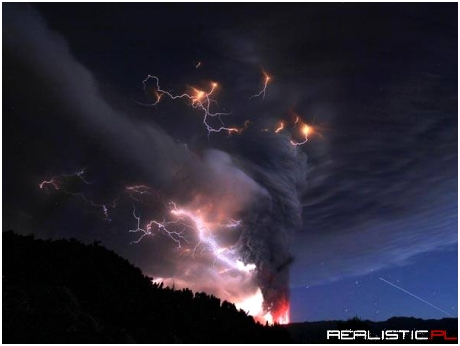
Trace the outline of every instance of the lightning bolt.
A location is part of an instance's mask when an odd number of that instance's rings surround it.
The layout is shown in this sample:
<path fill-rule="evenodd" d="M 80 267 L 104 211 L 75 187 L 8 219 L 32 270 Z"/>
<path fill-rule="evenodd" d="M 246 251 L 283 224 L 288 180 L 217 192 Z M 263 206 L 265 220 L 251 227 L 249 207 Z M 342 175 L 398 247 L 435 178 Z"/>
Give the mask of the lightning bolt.
<path fill-rule="evenodd" d="M 299 146 L 304 144 L 308 142 L 309 138 L 307 137 L 314 131 L 313 127 L 302 122 L 300 120 L 299 116 L 296 116 L 295 120 L 290 129 L 291 136 L 290 143 L 294 146 Z M 275 135 L 281 133 L 286 127 L 286 121 L 279 121 L 277 127 L 274 131 Z M 298 137 L 303 138 L 300 140 L 293 139 Z M 267 129 L 263 129 L 262 131 L 267 131 Z M 300 125 L 300 127 L 297 126 Z"/>
<path fill-rule="evenodd" d="M 63 174 L 55 176 L 53 176 L 50 180 L 46 180 L 42 181 L 39 185 L 40 189 L 42 189 L 46 186 L 48 185 L 52 185 L 56 190 L 59 190 L 63 184 L 62 180 L 71 178 L 76 177 L 78 178 L 86 184 L 92 184 L 84 178 L 85 171 L 85 167 L 79 171 L 71 174 Z"/>
<path fill-rule="evenodd" d="M 191 241 L 186 236 L 186 230 L 191 230 L 195 235 L 197 240 L 190 249 L 194 255 L 201 246 L 200 253 L 205 252 L 211 253 L 214 257 L 228 268 L 245 272 L 249 272 L 256 269 L 255 264 L 244 264 L 237 256 L 234 250 L 230 248 L 221 247 L 216 240 L 215 236 L 210 226 L 198 212 L 194 212 L 177 206 L 174 202 L 171 202 L 169 213 L 175 218 L 174 220 L 158 222 L 154 220 L 147 222 L 145 227 L 140 226 L 141 221 L 139 216 L 133 210 L 133 215 L 137 222 L 137 228 L 129 231 L 132 233 L 141 233 L 141 237 L 136 240 L 132 243 L 139 243 L 144 237 L 153 235 L 153 230 L 160 232 L 167 236 L 177 244 L 178 248 L 182 247 L 184 241 L 191 245 Z M 223 224 L 218 225 L 227 228 L 236 228 L 242 225 L 241 221 L 231 219 Z M 178 226 L 183 228 L 180 230 L 175 230 Z"/>
<path fill-rule="evenodd" d="M 275 131 L 275 133 L 278 133 L 284 129 L 284 125 L 285 126 L 283 121 L 280 121 L 278 127 Z"/>
<path fill-rule="evenodd" d="M 147 237 L 153 237 L 158 234 L 167 237 L 176 245 L 176 249 L 197 256 L 209 256 L 218 266 L 218 273 L 236 272 L 254 274 L 258 269 L 254 263 L 245 263 L 239 254 L 237 246 L 222 246 L 217 234 L 225 229 L 233 230 L 243 226 L 241 220 L 218 218 L 218 222 L 206 220 L 206 214 L 194 209 L 179 206 L 173 202 L 166 203 L 166 199 L 162 198 L 158 192 L 146 185 L 140 184 L 126 186 L 111 203 L 98 203 L 89 198 L 82 192 L 75 192 L 76 188 L 67 184 L 71 181 L 78 180 L 82 183 L 88 185 L 94 183 L 87 180 L 85 176 L 87 170 L 83 169 L 75 173 L 56 175 L 39 183 L 39 188 L 46 191 L 55 190 L 80 198 L 91 206 L 99 209 L 104 219 L 110 221 L 109 208 L 115 208 L 122 195 L 132 201 L 133 205 L 132 216 L 135 222 L 135 227 L 127 231 L 134 234 L 132 244 L 138 244 Z M 152 103 L 136 103 L 146 106 L 156 106 L 166 98 L 172 100 L 182 100 L 195 110 L 202 114 L 202 122 L 209 136 L 213 133 L 225 132 L 229 135 L 238 134 L 247 129 L 252 122 L 246 120 L 243 127 L 231 127 L 225 124 L 222 118 L 233 113 L 219 112 L 214 109 L 218 102 L 214 99 L 219 86 L 218 82 L 211 82 L 206 88 L 188 87 L 184 93 L 178 94 L 163 89 L 160 85 L 160 79 L 154 75 L 148 75 L 142 82 L 144 93 L 150 92 L 154 99 Z M 307 142 L 311 133 L 316 134 L 313 127 L 304 123 L 298 118 L 278 122 L 275 128 L 261 130 L 283 135 L 289 133 L 291 137 L 290 143 L 294 146 L 300 146 Z M 256 306 L 260 311 L 259 318 L 263 318 L 271 323 L 289 323 L 289 301 L 283 302 L 282 306 L 275 312 L 273 307 L 263 311 L 263 298 L 260 288 L 255 295 L 248 298 L 247 303 Z M 163 205 L 162 214 L 164 218 L 159 220 L 147 218 L 143 219 L 140 208 L 136 209 L 139 205 L 158 207 L 159 203 Z M 257 94 L 250 96 L 250 99 L 258 97 L 265 98 L 268 86 L 273 78 L 262 69 L 263 78 L 263 87 Z M 195 68 L 201 67 L 201 62 L 197 62 Z"/>
<path fill-rule="evenodd" d="M 193 94 L 186 93 L 175 95 L 161 88 L 159 78 L 153 75 L 148 75 L 143 81 L 143 86 L 145 93 L 147 90 L 147 85 L 150 80 L 154 81 L 156 101 L 150 104 L 144 104 L 140 103 L 141 105 L 156 106 L 164 96 L 173 100 L 180 99 L 188 99 L 191 103 L 191 107 L 199 110 L 203 112 L 203 123 L 208 133 L 208 137 L 212 133 L 217 133 L 225 130 L 228 134 L 234 133 L 240 133 L 242 129 L 231 127 L 227 127 L 222 120 L 221 117 L 231 115 L 231 113 L 219 112 L 211 112 L 211 104 L 217 102 L 210 97 L 218 87 L 218 83 L 212 82 L 208 91 L 202 90 L 192 87 Z M 213 126 L 208 123 L 209 118 L 217 118 L 221 125 L 216 127 Z"/>
<path fill-rule="evenodd" d="M 49 185 L 53 186 L 55 190 L 63 191 L 66 194 L 78 197 L 88 204 L 101 210 L 103 216 L 104 214 L 103 220 L 111 221 L 108 210 L 107 206 L 115 208 L 119 197 L 115 198 L 111 203 L 97 203 L 89 199 L 81 192 L 74 192 L 70 191 L 65 187 L 66 181 L 67 181 L 73 178 L 77 178 L 85 184 L 88 185 L 93 184 L 87 180 L 84 175 L 86 173 L 86 169 L 84 168 L 79 171 L 69 174 L 64 174 L 53 176 L 51 179 L 42 181 L 39 185 L 39 189 L 45 189 Z"/>
<path fill-rule="evenodd" d="M 254 95 L 250 96 L 250 98 L 253 98 L 262 96 L 262 98 L 265 98 L 267 88 L 269 83 L 272 78 L 272 77 L 268 75 L 265 71 L 262 71 L 263 74 L 265 78 L 264 77 L 264 82 L 262 90 L 260 90 L 260 92 Z"/>
<path fill-rule="evenodd" d="M 136 244 L 140 242 L 144 237 L 153 235 L 152 231 L 156 228 L 156 231 L 163 233 L 171 239 L 177 244 L 178 248 L 182 248 L 182 242 L 189 242 L 183 235 L 185 228 L 180 231 L 173 231 L 169 229 L 169 225 L 177 223 L 173 221 L 169 222 L 164 221 L 162 222 L 158 222 L 153 220 L 148 222 L 145 228 L 140 227 L 141 218 L 135 214 L 137 213 L 134 208 L 133 212 L 133 216 L 137 221 L 137 228 L 128 231 L 131 233 L 141 233 L 141 237 L 136 240 L 131 242 L 131 244 Z"/>
<path fill-rule="evenodd" d="M 290 143 L 295 146 L 297 146 L 305 144 L 308 140 L 308 136 L 309 134 L 312 130 L 310 126 L 305 124 L 302 125 L 300 132 L 304 137 L 304 139 L 303 140 L 298 142 L 291 139 Z"/>

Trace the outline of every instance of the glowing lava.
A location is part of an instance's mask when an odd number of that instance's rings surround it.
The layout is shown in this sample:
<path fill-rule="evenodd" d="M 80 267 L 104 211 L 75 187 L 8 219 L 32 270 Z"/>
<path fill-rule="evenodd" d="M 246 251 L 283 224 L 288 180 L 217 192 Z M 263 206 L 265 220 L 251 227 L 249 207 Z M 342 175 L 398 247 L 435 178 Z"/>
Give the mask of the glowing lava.
<path fill-rule="evenodd" d="M 178 268 L 174 277 L 156 279 L 154 283 L 172 280 L 172 287 L 189 287 L 197 291 L 201 290 L 212 293 L 235 304 L 237 308 L 245 311 L 260 323 L 279 324 L 289 324 L 289 306 L 288 293 L 281 301 L 277 301 L 282 294 L 274 298 L 267 295 L 264 302 L 264 296 L 272 284 L 260 280 L 257 266 L 253 263 L 248 263 L 248 250 L 242 250 L 240 232 L 244 233 L 241 221 L 230 218 L 239 215 L 239 211 L 229 211 L 228 203 L 233 192 L 221 194 L 219 201 L 213 200 L 214 206 L 206 199 L 204 204 L 201 200 L 187 203 L 184 207 L 173 202 L 169 203 L 152 188 L 143 184 L 127 186 L 111 204 L 96 203 L 86 198 L 83 192 L 72 192 L 66 183 L 70 179 L 87 184 L 92 184 L 84 178 L 85 170 L 74 173 L 55 176 L 38 184 L 41 190 L 56 190 L 79 197 L 92 206 L 101 209 L 104 220 L 110 220 L 107 207 L 115 208 L 117 201 L 122 196 L 128 196 L 133 204 L 133 216 L 137 227 L 128 231 L 136 234 L 136 239 L 132 243 L 139 243 L 146 237 L 160 235 L 168 237 L 171 244 L 175 244 L 180 253 L 195 258 L 183 263 L 176 263 Z M 219 88 L 219 84 L 213 81 L 199 87 L 188 86 L 185 92 L 176 94 L 161 88 L 159 78 L 149 74 L 143 82 L 145 92 L 150 91 L 153 102 L 147 106 L 154 106 L 166 98 L 173 100 L 181 99 L 190 107 L 202 114 L 202 121 L 209 135 L 213 132 L 222 132 L 230 134 L 240 133 L 249 127 L 250 123 L 247 119 L 242 127 L 231 127 L 223 122 L 222 117 L 231 113 L 214 112 L 217 103 L 214 99 Z M 318 128 L 305 124 L 297 115 L 295 119 L 284 119 L 261 131 L 274 133 L 283 136 L 290 136 L 290 143 L 295 146 L 305 144 L 311 135 L 317 135 Z M 161 214 L 154 214 L 160 219 L 152 220 L 141 220 L 141 209 L 135 210 L 140 206 L 154 206 L 155 212 L 161 208 Z M 273 78 L 263 71 L 263 89 L 251 97 L 265 97 L 268 85 Z M 251 262 L 262 263 L 253 257 L 249 257 Z M 231 232 L 233 237 L 224 237 L 225 232 Z M 199 68 L 202 62 L 198 62 L 195 67 Z"/>
<path fill-rule="evenodd" d="M 269 325 L 278 324 L 287 324 L 290 322 L 289 313 L 289 302 L 284 302 L 279 310 L 275 312 L 269 312 L 264 314 L 263 307 L 264 297 L 259 287 L 255 294 L 249 296 L 240 301 L 234 303 L 237 308 L 242 310 L 254 317 L 255 320 L 263 324 L 268 323 Z"/>
<path fill-rule="evenodd" d="M 281 308 L 276 311 L 272 314 L 274 322 L 278 324 L 288 324 L 290 321 L 290 317 L 289 313 L 290 311 L 289 302 L 286 301 L 282 304 Z"/>
<path fill-rule="evenodd" d="M 129 232 L 141 233 L 141 237 L 132 243 L 138 243 L 146 236 L 153 235 L 155 231 L 163 234 L 167 236 L 176 243 L 178 248 L 186 247 L 194 256 L 196 253 L 203 254 L 207 253 L 212 255 L 220 264 L 224 266 L 223 270 L 218 271 L 218 275 L 224 275 L 232 270 L 249 275 L 253 275 L 257 270 L 256 265 L 251 263 L 245 264 L 239 257 L 235 249 L 231 247 L 221 247 L 215 235 L 215 229 L 219 227 L 230 228 L 236 228 L 241 226 L 241 221 L 236 221 L 231 219 L 223 223 L 215 223 L 207 222 L 205 218 L 199 210 L 195 211 L 180 207 L 171 201 L 170 213 L 174 219 L 160 222 L 153 220 L 146 223 L 144 228 L 140 226 L 141 222 L 139 217 L 133 212 L 134 217 L 137 221 L 137 228 Z M 257 292 L 242 299 L 223 297 L 225 299 L 232 301 L 238 309 L 241 309 L 254 317 L 256 321 L 263 323 L 275 324 L 284 324 L 289 323 L 289 302 L 284 302 L 278 310 L 269 312 L 264 311 L 263 306 L 264 300 L 261 289 L 257 288 Z"/>

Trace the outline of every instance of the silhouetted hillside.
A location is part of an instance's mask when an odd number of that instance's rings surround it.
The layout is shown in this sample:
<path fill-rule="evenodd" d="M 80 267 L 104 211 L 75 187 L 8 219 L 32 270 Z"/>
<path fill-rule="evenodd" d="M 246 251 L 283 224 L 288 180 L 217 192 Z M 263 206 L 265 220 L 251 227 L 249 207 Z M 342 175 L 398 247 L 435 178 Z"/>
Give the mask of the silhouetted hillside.
<path fill-rule="evenodd" d="M 203 293 L 194 293 L 188 289 L 175 290 L 155 284 L 138 269 L 122 258 L 98 244 L 85 245 L 75 240 L 46 241 L 35 239 L 31 236 L 20 236 L 10 231 L 3 233 L 3 301 L 3 343 L 286 343 L 292 341 L 287 331 L 279 326 L 269 327 L 255 323 L 252 317 L 236 309 L 234 305 Z"/>

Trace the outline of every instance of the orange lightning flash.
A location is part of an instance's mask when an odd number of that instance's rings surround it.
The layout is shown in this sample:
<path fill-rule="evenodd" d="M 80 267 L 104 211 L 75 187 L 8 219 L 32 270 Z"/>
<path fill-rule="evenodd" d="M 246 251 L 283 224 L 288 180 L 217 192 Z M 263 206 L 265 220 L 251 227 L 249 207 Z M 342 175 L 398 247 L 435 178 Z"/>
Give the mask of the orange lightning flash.
<path fill-rule="evenodd" d="M 263 74 L 265 78 L 264 81 L 264 85 L 261 91 L 257 94 L 251 96 L 250 98 L 254 98 L 257 97 L 262 96 L 262 98 L 265 98 L 266 92 L 266 91 L 268 84 L 272 78 L 270 75 L 269 75 L 264 71 L 262 71 Z"/>

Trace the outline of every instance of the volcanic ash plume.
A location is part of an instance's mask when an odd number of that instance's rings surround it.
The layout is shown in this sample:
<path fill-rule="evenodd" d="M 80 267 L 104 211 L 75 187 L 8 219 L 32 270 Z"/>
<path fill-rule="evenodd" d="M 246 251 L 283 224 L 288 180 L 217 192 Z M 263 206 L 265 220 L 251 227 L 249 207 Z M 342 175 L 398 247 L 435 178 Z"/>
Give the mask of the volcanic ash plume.
<path fill-rule="evenodd" d="M 288 138 L 274 134 L 249 133 L 240 138 L 236 147 L 231 148 L 232 155 L 216 150 L 207 150 L 203 156 L 203 170 L 208 173 L 194 178 L 197 194 L 181 210 L 175 205 L 171 213 L 193 229 L 193 233 L 199 235 L 194 241 L 181 245 L 189 248 L 188 253 L 193 252 L 193 260 L 180 258 L 176 262 L 176 270 L 165 283 L 179 287 L 187 287 L 197 291 L 204 291 L 235 303 L 238 307 L 250 313 L 262 322 L 277 323 L 289 323 L 289 266 L 293 259 L 289 249 L 295 230 L 301 225 L 301 214 L 300 195 L 305 186 L 306 164 L 306 154 L 290 143 Z"/>
<path fill-rule="evenodd" d="M 256 182 L 269 193 L 264 198 L 260 198 L 245 214 L 243 221 L 244 230 L 241 236 L 241 254 L 246 262 L 254 263 L 257 268 L 257 284 L 261 289 L 264 300 L 264 311 L 270 314 L 274 322 L 283 323 L 288 322 L 289 316 L 289 266 L 293 259 L 289 251 L 290 244 L 295 231 L 301 224 L 301 206 L 299 199 L 301 193 L 305 186 L 307 156 L 301 151 L 291 145 L 285 137 L 273 135 L 269 135 L 270 139 L 263 136 L 245 136 L 241 143 L 241 152 L 244 152 L 246 159 L 244 165 L 246 169 Z"/>
<path fill-rule="evenodd" d="M 85 189 L 97 185 L 97 180 L 85 179 L 86 170 L 46 178 L 37 188 L 51 194 L 66 193 L 102 213 L 102 221 L 111 222 L 112 216 L 125 223 L 125 215 L 130 216 L 133 228 L 125 231 L 133 238 L 131 250 L 126 252 L 128 259 L 135 252 L 141 266 L 149 276 L 166 278 L 178 288 L 184 287 L 213 294 L 229 301 L 262 320 L 285 323 L 289 321 L 289 265 L 292 260 L 289 249 L 293 234 L 302 221 L 299 195 L 304 187 L 306 170 L 306 156 L 298 146 L 302 143 L 292 142 L 280 128 L 266 133 L 255 125 L 232 128 L 220 125 L 216 130 L 205 121 L 219 118 L 226 113 L 210 113 L 209 107 L 216 104 L 209 98 L 218 85 L 212 82 L 209 91 L 194 89 L 194 93 L 175 96 L 160 89 L 158 77 L 149 77 L 155 91 L 158 95 L 155 105 L 162 98 L 190 103 L 191 110 L 203 115 L 204 129 L 216 136 L 215 147 L 225 147 L 227 151 L 209 149 L 209 144 L 191 151 L 168 134 L 168 125 L 146 124 L 115 108 L 101 96 L 97 83 L 89 71 L 75 59 L 61 37 L 47 28 L 43 18 L 30 7 L 7 6 L 5 47 L 8 53 L 28 69 L 27 79 L 37 75 L 36 83 L 45 82 L 52 96 L 39 101 L 59 114 L 67 115 L 81 129 L 83 137 L 98 138 L 110 152 L 135 172 L 140 172 L 122 191 L 114 192 L 115 200 L 107 202 L 98 197 L 96 203 L 83 193 Z M 65 188 L 75 179 L 86 188 L 81 191 Z M 215 132 L 238 135 L 235 140 L 226 141 Z M 134 209 L 131 213 L 121 209 L 127 204 Z M 265 73 L 264 95 L 270 77 Z M 147 236 L 152 240 L 139 244 Z M 123 242 L 124 249 L 128 247 L 128 242 Z M 156 264 L 149 267 L 147 261 Z"/>

